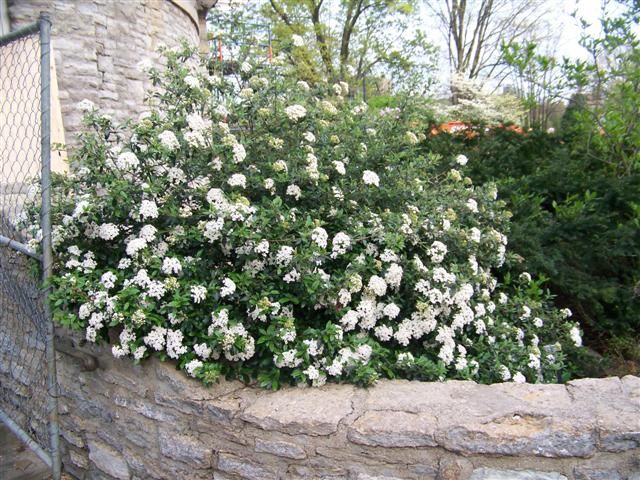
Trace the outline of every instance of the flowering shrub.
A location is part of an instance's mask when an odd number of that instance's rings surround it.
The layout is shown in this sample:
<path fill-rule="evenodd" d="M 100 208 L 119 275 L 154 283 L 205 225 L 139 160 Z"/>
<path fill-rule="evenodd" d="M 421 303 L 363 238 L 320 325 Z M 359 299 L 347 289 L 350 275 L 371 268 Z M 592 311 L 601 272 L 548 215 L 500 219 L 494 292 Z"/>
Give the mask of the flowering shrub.
<path fill-rule="evenodd" d="M 467 158 L 419 154 L 420 129 L 411 110 L 389 109 L 373 114 L 363 105 L 347 101 L 347 84 L 311 88 L 303 82 L 290 83 L 276 71 L 243 64 L 240 84 L 215 76 L 187 50 L 167 52 L 167 72 L 150 71 L 157 89 L 152 97 L 155 108 L 120 129 L 89 104 L 83 104 L 91 131 L 83 135 L 72 175 L 58 179 L 54 192 L 56 273 L 52 298 L 59 323 L 86 331 L 87 341 L 110 339 L 115 356 L 172 358 L 189 375 L 211 383 L 221 374 L 275 387 L 283 383 L 322 385 L 327 380 L 370 384 L 381 376 L 431 380 L 455 378 L 483 381 L 555 381 L 581 336 L 576 324 L 567 320 L 570 313 L 550 309 L 539 283 L 527 276 L 499 286 L 492 272 L 506 261 L 508 216 L 492 185 L 478 187 L 463 175 Z M 452 168 L 439 175 L 444 161 Z"/>

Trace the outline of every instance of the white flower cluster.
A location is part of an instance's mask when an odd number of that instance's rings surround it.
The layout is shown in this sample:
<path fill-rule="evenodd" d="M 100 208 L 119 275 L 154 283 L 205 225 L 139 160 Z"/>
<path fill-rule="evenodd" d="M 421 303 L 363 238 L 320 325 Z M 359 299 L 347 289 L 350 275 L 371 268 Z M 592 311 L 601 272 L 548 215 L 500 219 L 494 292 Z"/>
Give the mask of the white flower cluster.
<path fill-rule="evenodd" d="M 159 100 L 160 108 L 144 116 L 130 147 L 98 137 L 106 153 L 69 179 L 72 192 L 59 194 L 57 242 L 59 294 L 65 304 L 73 305 L 90 341 L 106 338 L 110 325 L 123 328 L 113 356 L 139 359 L 156 354 L 178 360 L 188 375 L 205 379 L 218 369 L 235 376 L 255 364 L 268 371 L 266 377 L 321 385 L 328 380 L 374 382 L 383 364 L 395 374 L 429 379 L 437 372 L 444 377 L 521 382 L 552 378 L 564 358 L 564 344 L 582 345 L 581 333 L 568 311 L 556 312 L 525 296 L 532 276 L 523 272 L 515 290 L 503 290 L 493 272 L 505 261 L 507 238 L 500 231 L 506 220 L 498 206 L 495 189 L 475 186 L 458 171 L 437 175 L 430 156 L 417 168 L 413 162 L 389 162 L 396 155 L 422 148 L 420 129 L 404 120 L 401 109 L 386 109 L 374 115 L 361 104 L 349 104 L 349 85 L 340 82 L 329 88 L 330 100 L 301 81 L 292 89 L 282 87 L 257 64 L 242 63 L 239 87 L 231 99 L 203 93 L 228 86 L 192 61 L 179 67 L 183 96 L 173 98 L 169 90 Z M 283 89 L 267 98 L 260 91 L 267 85 Z M 469 159 L 458 154 L 454 166 L 464 166 Z M 291 38 L 297 48 L 302 38 Z"/>

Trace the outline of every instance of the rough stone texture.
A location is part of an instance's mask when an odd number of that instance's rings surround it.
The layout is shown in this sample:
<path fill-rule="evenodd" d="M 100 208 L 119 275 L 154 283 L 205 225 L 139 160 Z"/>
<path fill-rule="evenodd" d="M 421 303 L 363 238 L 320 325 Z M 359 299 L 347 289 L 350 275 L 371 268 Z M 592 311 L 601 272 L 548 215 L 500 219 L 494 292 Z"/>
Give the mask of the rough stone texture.
<path fill-rule="evenodd" d="M 525 470 L 526 471 L 510 470 L 499 470 L 482 468 L 474 471 L 470 480 L 567 480 L 566 476 L 553 472 L 544 472 Z"/>
<path fill-rule="evenodd" d="M 265 392 L 254 398 L 252 402 L 241 415 L 242 420 L 256 425 L 265 430 L 274 430 L 290 434 L 329 435 L 337 431 L 339 422 L 352 411 L 351 401 L 353 394 L 354 387 L 328 385 L 322 389 L 285 389 L 275 392 Z"/>
<path fill-rule="evenodd" d="M 576 469 L 574 473 L 575 477 L 575 480 L 624 480 L 620 473 L 615 470 L 586 469 Z"/>
<path fill-rule="evenodd" d="M 348 437 L 352 442 L 366 445 L 388 447 L 412 447 L 435 446 L 438 445 L 434 438 L 434 431 L 436 427 L 436 419 L 433 415 L 390 411 L 369 411 L 355 421 L 348 431 Z"/>
<path fill-rule="evenodd" d="M 305 459 L 307 456 L 303 448 L 292 443 L 281 441 L 269 441 L 258 438 L 255 439 L 255 450 L 258 452 L 270 453 L 277 456 L 294 459 Z"/>
<path fill-rule="evenodd" d="M 466 382 L 425 383 L 402 381 L 384 381 L 366 390 L 347 385 L 327 385 L 320 389 L 285 388 L 274 393 L 227 380 L 208 388 L 178 371 L 173 364 L 151 360 L 135 367 L 130 361 L 113 359 L 107 346 L 92 346 L 79 349 L 97 357 L 99 369 L 83 372 L 81 360 L 59 353 L 58 358 L 64 467 L 79 478 L 103 479 L 268 479 L 559 480 L 638 480 L 640 451 L 633 439 L 637 431 L 634 417 L 640 417 L 640 383 L 636 377 L 582 380 L 564 385 L 530 385 L 500 384 L 487 386 Z M 11 372 L 0 372 L 1 383 Z"/>
<path fill-rule="evenodd" d="M 170 47 L 177 45 L 184 39 L 195 46 L 199 43 L 198 27 L 191 16 L 198 6 L 197 0 L 134 0 L 130 1 L 92 0 L 9 0 L 9 16 L 12 29 L 31 23 L 38 17 L 40 11 L 49 11 L 52 21 L 52 42 L 57 70 L 59 91 L 67 145 L 76 146 L 76 135 L 81 129 L 82 113 L 75 107 L 83 99 L 89 99 L 117 121 L 130 117 L 136 118 L 144 109 L 143 102 L 145 90 L 151 85 L 139 65 L 143 60 L 157 65 L 159 57 L 156 51 L 162 45 Z"/>
<path fill-rule="evenodd" d="M 88 446 L 89 450 L 89 458 L 95 465 L 98 469 L 119 480 L 126 480 L 130 478 L 129 469 L 127 464 L 122 457 L 116 450 L 101 442 L 95 441 L 90 441 Z"/>

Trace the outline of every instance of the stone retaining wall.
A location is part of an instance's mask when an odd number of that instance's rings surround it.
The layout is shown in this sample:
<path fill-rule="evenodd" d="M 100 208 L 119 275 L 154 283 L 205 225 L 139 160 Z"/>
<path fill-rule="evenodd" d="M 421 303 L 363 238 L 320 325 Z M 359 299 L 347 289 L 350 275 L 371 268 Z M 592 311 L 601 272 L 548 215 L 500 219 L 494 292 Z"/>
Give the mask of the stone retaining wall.
<path fill-rule="evenodd" d="M 423 383 L 403 381 L 383 381 L 373 388 L 361 389 L 346 385 L 328 385 L 319 389 L 287 388 L 273 392 L 224 381 L 207 389 L 170 365 L 153 360 L 134 367 L 130 361 L 113 359 L 106 348 L 92 347 L 88 350 L 98 357 L 99 369 L 83 372 L 81 361 L 61 353 L 59 359 L 65 468 L 80 478 L 121 479 L 316 479 L 391 480 L 396 479 L 489 480 L 640 480 L 640 377 L 577 380 L 566 385 L 501 384 L 486 386 L 467 382 Z"/>

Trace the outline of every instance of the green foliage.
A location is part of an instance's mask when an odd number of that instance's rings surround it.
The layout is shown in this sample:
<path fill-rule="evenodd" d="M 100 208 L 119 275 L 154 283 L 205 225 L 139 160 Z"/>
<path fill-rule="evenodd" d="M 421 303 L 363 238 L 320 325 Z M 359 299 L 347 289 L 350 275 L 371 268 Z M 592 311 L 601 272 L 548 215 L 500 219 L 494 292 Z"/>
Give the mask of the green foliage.
<path fill-rule="evenodd" d="M 640 244 L 638 234 L 640 222 L 640 175 L 636 172 L 620 177 L 606 159 L 606 150 L 596 156 L 592 140 L 589 155 L 584 152 L 589 138 L 583 135 L 588 130 L 582 122 L 587 118 L 579 116 L 584 107 L 568 109 L 564 123 L 566 130 L 561 138 L 535 129 L 523 135 L 498 128 L 485 132 L 480 128 L 474 138 L 441 134 L 428 140 L 425 147 L 431 151 L 464 152 L 470 157 L 470 175 L 479 182 L 496 181 L 499 194 L 513 214 L 509 236 L 511 248 L 520 255 L 509 265 L 513 272 L 528 271 L 548 278 L 547 285 L 555 296 L 558 306 L 569 307 L 576 313 L 587 334 L 587 343 L 601 351 L 606 350 L 609 342 L 616 344 L 618 338 L 640 338 L 640 303 L 637 288 L 640 277 Z"/>
<path fill-rule="evenodd" d="M 549 308 L 549 293 L 529 275 L 495 277 L 506 257 L 508 215 L 491 184 L 480 187 L 462 176 L 467 158 L 424 151 L 420 110 L 409 104 L 368 113 L 366 104 L 350 102 L 345 84 L 319 84 L 313 90 L 305 82 L 291 82 L 277 69 L 244 62 L 236 79 L 216 76 L 187 49 L 167 52 L 167 72 L 152 70 L 154 109 L 120 127 L 85 101 L 87 127 L 70 176 L 57 178 L 54 190 L 55 289 L 51 296 L 60 323 L 84 330 L 88 341 L 111 341 L 115 357 L 174 359 L 188 374 L 209 384 L 222 375 L 274 388 L 287 383 L 322 385 L 327 379 L 369 386 L 379 378 L 470 379 L 488 383 L 498 381 L 555 381 L 570 372 L 581 333 L 568 312 Z"/>

